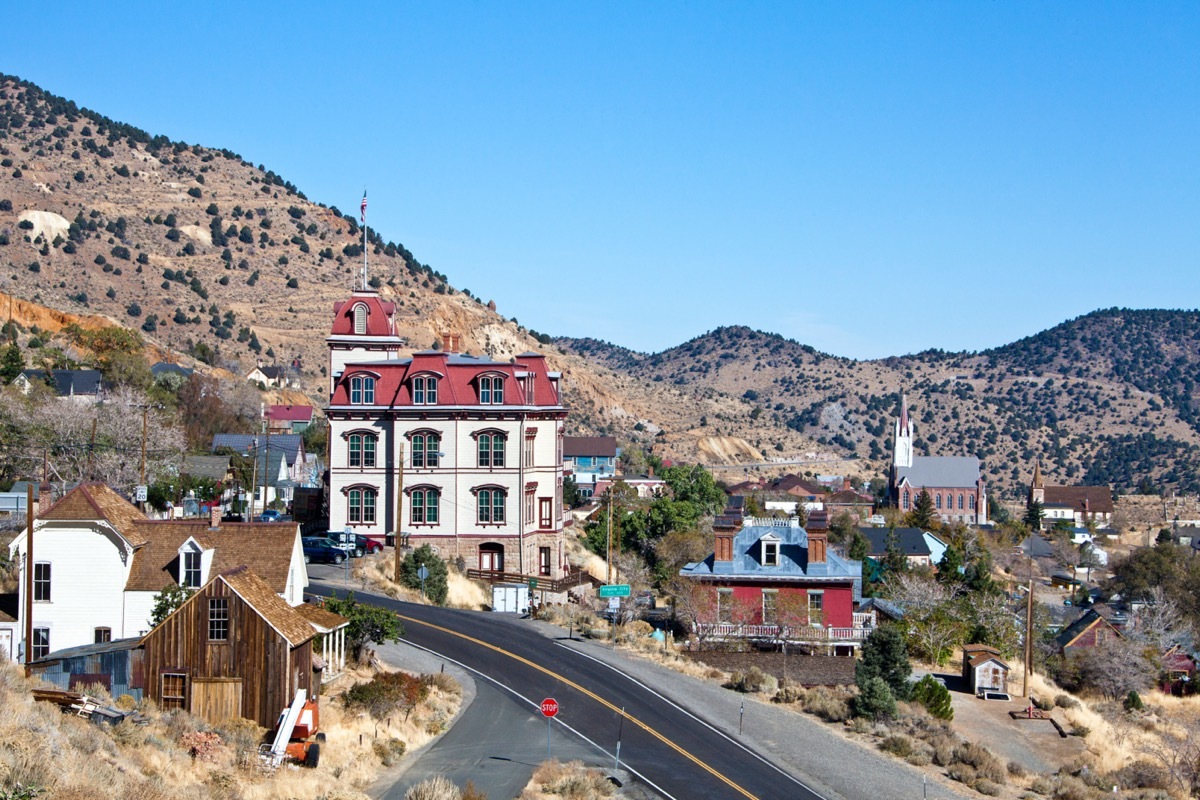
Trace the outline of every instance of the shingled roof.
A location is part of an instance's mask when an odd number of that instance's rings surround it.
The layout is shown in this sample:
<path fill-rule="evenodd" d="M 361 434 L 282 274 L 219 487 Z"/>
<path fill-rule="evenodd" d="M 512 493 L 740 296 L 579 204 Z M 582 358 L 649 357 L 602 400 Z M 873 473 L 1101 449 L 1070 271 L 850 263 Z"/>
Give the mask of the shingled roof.
<path fill-rule="evenodd" d="M 916 556 L 931 557 L 931 551 L 924 537 L 924 532 L 917 528 L 895 528 L 899 550 L 906 556 Z M 885 528 L 860 527 L 859 530 L 866 539 L 869 545 L 868 555 L 878 558 L 882 557 L 886 554 L 891 531 Z"/>
<path fill-rule="evenodd" d="M 615 437 L 605 436 L 579 437 L 563 436 L 563 453 L 564 457 L 590 456 L 595 457 L 615 457 L 617 444 Z"/>
<path fill-rule="evenodd" d="M 239 566 L 249 567 L 277 593 L 285 593 L 298 529 L 294 523 L 231 523 L 211 529 L 207 521 L 142 521 L 136 522 L 136 530 L 146 544 L 135 552 L 126 590 L 159 592 L 178 581 L 178 550 L 188 538 L 194 538 L 201 547 L 215 550 L 212 573 L 222 573 Z"/>
<path fill-rule="evenodd" d="M 1076 511 L 1082 512 L 1111 514 L 1115 511 L 1110 488 L 1106 486 L 1064 486 L 1046 485 L 1044 489 L 1043 506 L 1057 506 L 1068 507 Z"/>
<path fill-rule="evenodd" d="M 145 515 L 128 500 L 103 483 L 93 482 L 80 484 L 65 495 L 38 518 L 46 520 L 86 521 L 103 519 L 109 523 L 135 548 L 145 544 L 146 540 L 138 529 L 137 523 L 147 521 Z"/>
<path fill-rule="evenodd" d="M 294 648 L 316 636 L 317 631 L 301 613 L 291 607 L 273 591 L 271 586 L 252 571 L 242 566 L 217 575 L 216 579 L 223 581 L 249 605 Z"/>

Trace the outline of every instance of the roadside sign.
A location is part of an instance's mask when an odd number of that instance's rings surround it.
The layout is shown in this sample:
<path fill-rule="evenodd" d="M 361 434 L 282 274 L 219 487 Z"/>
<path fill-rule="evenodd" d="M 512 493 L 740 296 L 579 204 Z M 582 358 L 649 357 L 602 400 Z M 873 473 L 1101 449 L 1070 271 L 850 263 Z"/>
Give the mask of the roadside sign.
<path fill-rule="evenodd" d="M 627 597 L 631 596 L 631 586 L 628 584 L 612 584 L 608 585 L 600 586 L 598 592 L 598 596 L 602 598 Z"/>
<path fill-rule="evenodd" d="M 135 487 L 135 502 L 146 502 L 148 493 L 148 487 L 145 485 L 139 485 Z"/>
<path fill-rule="evenodd" d="M 559 710 L 559 706 L 557 702 L 554 698 L 545 698 L 541 704 L 541 710 L 544 716 L 548 718 L 556 716 Z"/>
<path fill-rule="evenodd" d="M 528 587 L 531 591 L 538 589 L 538 583 L 537 579 L 530 579 L 528 582 Z"/>
<path fill-rule="evenodd" d="M 422 581 L 426 580 L 429 576 L 429 571 L 427 567 L 422 564 L 418 569 L 417 574 L 419 579 Z"/>

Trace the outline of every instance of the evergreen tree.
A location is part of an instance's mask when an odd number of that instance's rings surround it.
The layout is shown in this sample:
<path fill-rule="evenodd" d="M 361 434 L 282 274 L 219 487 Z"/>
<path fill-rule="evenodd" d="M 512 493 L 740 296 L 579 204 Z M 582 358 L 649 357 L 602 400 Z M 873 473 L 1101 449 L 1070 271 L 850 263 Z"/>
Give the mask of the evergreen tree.
<path fill-rule="evenodd" d="M 937 569 L 937 579 L 944 583 L 958 581 L 963 579 L 959 569 L 965 565 L 962 553 L 954 544 L 949 544 Z"/>
<path fill-rule="evenodd" d="M 922 530 L 931 530 L 939 519 L 932 498 L 926 490 L 922 490 L 918 496 L 913 509 L 907 516 L 906 522 L 909 526 L 918 528 Z"/>
<path fill-rule="evenodd" d="M 1024 523 L 1034 532 L 1042 530 L 1042 522 L 1044 515 L 1043 505 L 1039 502 L 1035 501 L 1030 503 L 1023 519 Z"/>
<path fill-rule="evenodd" d="M 908 561 L 906 556 L 900 546 L 899 536 L 893 527 L 889 531 L 884 559 L 884 567 L 890 572 L 896 573 L 906 571 L 908 567 Z"/>
<path fill-rule="evenodd" d="M 893 625 L 883 625 L 872 632 L 864 643 L 861 658 L 856 666 L 855 675 L 857 685 L 863 689 L 871 678 L 881 678 L 891 690 L 893 696 L 903 699 L 908 695 L 908 678 L 912 670 L 903 633 L 899 628 Z"/>
<path fill-rule="evenodd" d="M 0 378 L 5 384 L 9 383 L 26 368 L 25 362 L 19 346 L 16 341 L 12 341 L 5 349 L 0 360 Z"/>
<path fill-rule="evenodd" d="M 926 675 L 913 686 L 912 695 L 913 700 L 920 703 L 936 718 L 951 721 L 954 714 L 948 689 L 931 675 Z"/>
<path fill-rule="evenodd" d="M 423 584 L 417 572 L 422 565 L 426 567 L 429 573 L 423 583 L 426 596 L 433 602 L 443 606 L 448 595 L 448 570 L 446 564 L 432 549 L 427 543 L 407 555 L 401 564 L 401 582 L 410 588 L 421 589 Z"/>
<path fill-rule="evenodd" d="M 897 711 L 895 698 L 887 683 L 879 677 L 871 677 L 860 685 L 860 692 L 851 702 L 851 706 L 854 716 L 877 720 L 895 717 Z"/>
<path fill-rule="evenodd" d="M 855 529 L 850 541 L 847 551 L 848 558 L 855 561 L 865 561 L 869 552 L 869 545 L 867 539 L 859 529 Z"/>

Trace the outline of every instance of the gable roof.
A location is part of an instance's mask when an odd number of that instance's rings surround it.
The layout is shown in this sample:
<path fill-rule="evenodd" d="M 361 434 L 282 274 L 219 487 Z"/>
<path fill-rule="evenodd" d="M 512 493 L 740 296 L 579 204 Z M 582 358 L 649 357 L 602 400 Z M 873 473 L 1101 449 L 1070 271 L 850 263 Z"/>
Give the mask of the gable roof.
<path fill-rule="evenodd" d="M 1094 609 L 1088 609 L 1079 617 L 1056 636 L 1055 640 L 1060 649 L 1064 649 L 1072 644 L 1090 629 L 1101 624 L 1121 637 L 1121 632 L 1110 623 Z"/>
<path fill-rule="evenodd" d="M 191 537 L 206 549 L 216 549 L 210 574 L 222 573 L 239 566 L 249 567 L 277 593 L 282 594 L 286 591 L 298 529 L 297 525 L 290 523 L 227 523 L 211 529 L 207 521 L 187 520 L 158 521 L 144 520 L 135 523 L 136 530 L 146 544 L 134 553 L 126 591 L 160 591 L 178 582 L 178 552 L 181 545 Z"/>
<path fill-rule="evenodd" d="M 922 530 L 918 528 L 899 528 L 895 528 L 899 549 L 907 556 L 921 556 L 928 557 L 932 555 L 930 548 Z M 886 528 L 859 527 L 859 530 L 866 539 L 869 545 L 869 555 L 873 557 L 881 557 L 886 554 L 891 531 Z"/>
<path fill-rule="evenodd" d="M 331 631 L 349 624 L 349 620 L 321 606 L 308 602 L 306 602 L 292 608 L 302 616 L 321 633 Z"/>
<path fill-rule="evenodd" d="M 102 375 L 99 370 L 89 369 L 82 370 L 49 370 L 50 383 L 58 396 L 85 395 L 97 395 L 102 389 Z M 31 383 L 38 381 L 47 382 L 47 371 L 39 369 L 28 369 L 22 371 L 18 376 L 23 376 Z"/>
<path fill-rule="evenodd" d="M 230 468 L 230 457 L 226 455 L 185 455 L 180 471 L 181 475 L 187 475 L 219 481 L 225 480 Z"/>
<path fill-rule="evenodd" d="M 45 520 L 85 521 L 102 519 L 108 522 L 135 548 L 143 545 L 146 541 L 137 526 L 137 522 L 146 520 L 144 513 L 125 498 L 103 483 L 92 482 L 80 484 L 66 494 L 38 518 Z"/>
<path fill-rule="evenodd" d="M 979 459 L 973 456 L 955 457 L 936 457 L 914 456 L 911 467 L 896 467 L 896 482 L 898 486 L 904 479 L 917 488 L 974 488 L 980 478 Z"/>
<path fill-rule="evenodd" d="M 1054 505 L 1068 507 L 1081 512 L 1086 508 L 1089 513 L 1106 513 L 1110 514 L 1115 511 L 1110 488 L 1106 486 L 1064 486 L 1046 485 L 1044 489 L 1044 506 Z"/>
<path fill-rule="evenodd" d="M 215 451 L 220 448 L 227 447 L 238 453 L 247 454 L 252 449 L 259 450 L 266 446 L 273 452 L 283 452 L 286 456 L 289 467 L 293 466 L 303 449 L 303 437 L 298 434 L 274 434 L 269 437 L 251 434 L 241 434 L 220 433 L 214 434 L 210 450 Z"/>
<path fill-rule="evenodd" d="M 250 606 L 294 648 L 316 636 L 317 631 L 302 614 L 294 609 L 278 596 L 267 583 L 246 567 L 238 567 L 219 574 L 216 579 L 224 582 Z"/>
<path fill-rule="evenodd" d="M 153 376 L 158 377 L 165 374 L 177 374 L 185 378 L 191 376 L 194 372 L 193 368 L 189 368 L 170 362 L 158 362 L 151 366 L 150 370 Z"/>
<path fill-rule="evenodd" d="M 579 437 L 563 436 L 563 457 L 591 456 L 596 457 L 616 457 L 616 438 L 607 436 Z"/>
<path fill-rule="evenodd" d="M 268 420 L 279 421 L 311 422 L 314 411 L 313 407 L 308 405 L 270 405 L 266 411 L 266 416 Z"/>

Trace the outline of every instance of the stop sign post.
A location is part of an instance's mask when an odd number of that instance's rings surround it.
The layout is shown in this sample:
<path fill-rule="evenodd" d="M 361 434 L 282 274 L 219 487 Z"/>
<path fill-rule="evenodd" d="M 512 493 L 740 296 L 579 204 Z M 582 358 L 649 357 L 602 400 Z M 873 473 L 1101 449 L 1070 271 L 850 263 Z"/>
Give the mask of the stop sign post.
<path fill-rule="evenodd" d="M 547 720 L 547 758 L 551 758 L 551 732 L 552 718 L 558 714 L 559 710 L 559 705 L 555 699 L 547 697 L 540 703 L 540 709 L 542 713 Z"/>

